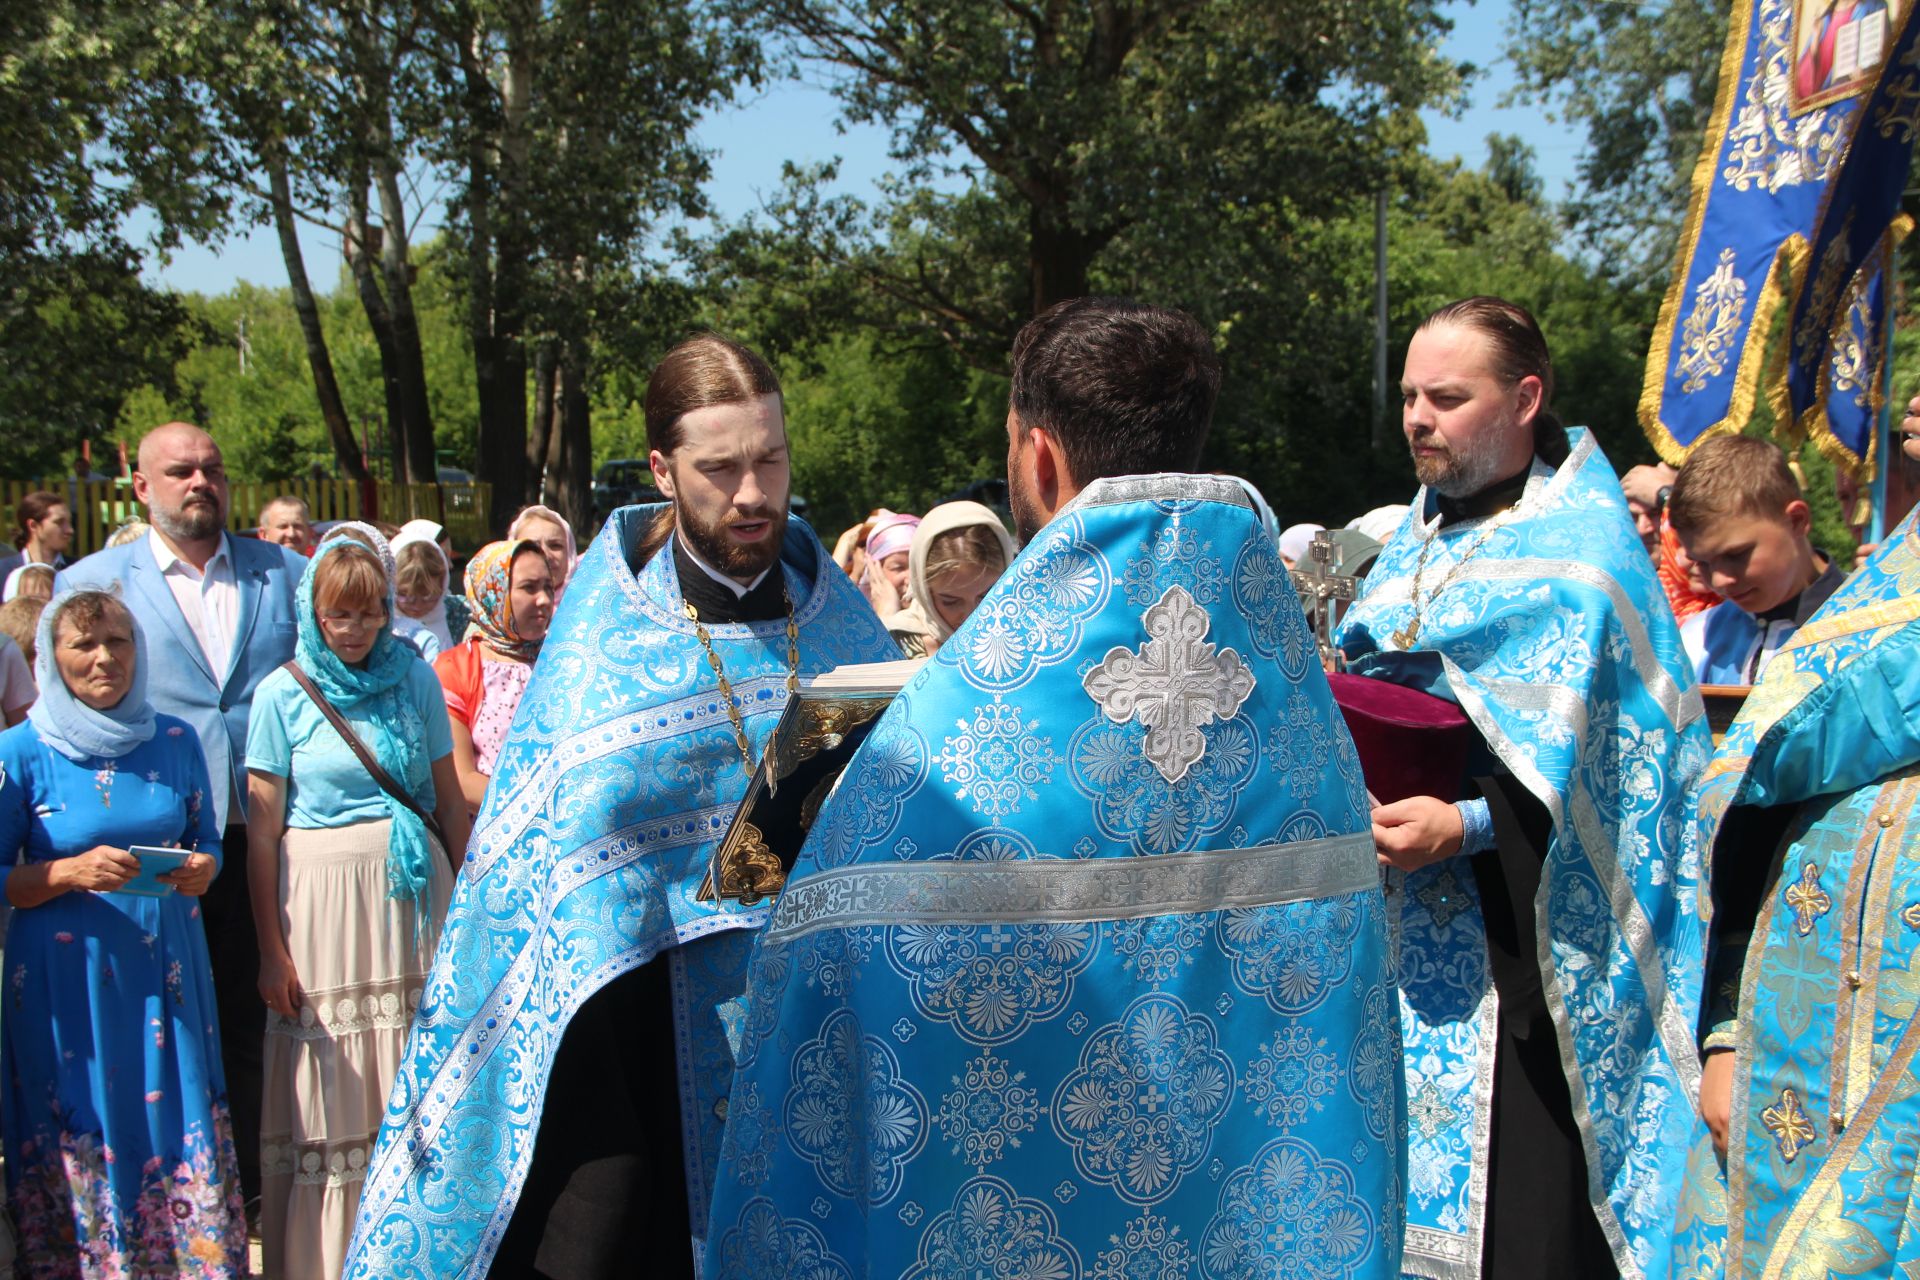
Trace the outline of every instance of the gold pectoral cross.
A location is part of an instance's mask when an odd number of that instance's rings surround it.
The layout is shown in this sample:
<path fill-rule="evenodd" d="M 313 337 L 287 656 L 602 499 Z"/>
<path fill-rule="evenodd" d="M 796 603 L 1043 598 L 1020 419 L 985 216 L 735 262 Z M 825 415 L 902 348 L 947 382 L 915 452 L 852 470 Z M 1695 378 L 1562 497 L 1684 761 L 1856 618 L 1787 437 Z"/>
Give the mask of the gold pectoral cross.
<path fill-rule="evenodd" d="M 1403 628 L 1396 630 L 1393 634 L 1393 640 L 1400 649 L 1411 649 L 1420 634 L 1421 626 L 1420 618 L 1416 614 Z"/>

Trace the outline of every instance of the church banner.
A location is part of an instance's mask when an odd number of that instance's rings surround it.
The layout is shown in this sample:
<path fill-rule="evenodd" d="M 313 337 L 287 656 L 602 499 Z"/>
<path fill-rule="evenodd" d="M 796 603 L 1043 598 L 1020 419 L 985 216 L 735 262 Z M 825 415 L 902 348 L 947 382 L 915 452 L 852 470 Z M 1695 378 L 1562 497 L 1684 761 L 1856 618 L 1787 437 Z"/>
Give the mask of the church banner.
<path fill-rule="evenodd" d="M 1764 382 L 1786 437 L 1810 436 L 1850 474 L 1870 461 L 1883 358 L 1886 291 L 1877 281 L 1904 221 L 1896 216 L 1920 104 L 1920 68 L 1915 62 L 1913 0 L 1739 0 L 1732 13 L 1715 109 L 1693 182 L 1692 201 L 1649 357 L 1640 410 L 1643 428 L 1662 456 L 1677 465 L 1700 439 L 1745 428 Z M 1783 302 L 1789 306 L 1788 350 L 1764 368 L 1767 341 Z"/>

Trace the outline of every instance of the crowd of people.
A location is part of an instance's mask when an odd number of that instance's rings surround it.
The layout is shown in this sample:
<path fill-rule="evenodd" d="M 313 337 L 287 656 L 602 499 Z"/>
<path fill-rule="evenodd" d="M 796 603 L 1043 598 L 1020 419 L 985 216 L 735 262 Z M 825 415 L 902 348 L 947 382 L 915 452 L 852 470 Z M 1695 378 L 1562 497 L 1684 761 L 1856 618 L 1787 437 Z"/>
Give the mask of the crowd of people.
<path fill-rule="evenodd" d="M 221 450 L 203 430 L 170 422 L 140 440 L 132 485 L 148 517 L 73 562 L 71 509 L 53 492 L 20 501 L 0 629 L 0 880 L 9 912 L 0 1000 L 0 1137 L 21 1273 L 38 1278 L 248 1275 L 251 1233 L 271 1278 L 976 1275 L 1715 1276 L 1788 1255 L 1810 1230 L 1788 1196 L 1822 1167 L 1855 1179 L 1829 1209 L 1892 1264 L 1908 1207 L 1889 1152 L 1913 1132 L 1906 1015 L 1907 818 L 1916 807 L 1911 518 L 1849 574 L 1813 542 L 1810 507 L 1780 449 L 1749 437 L 1709 439 L 1680 467 L 1614 471 L 1589 434 L 1554 418 L 1552 357 L 1530 315 L 1480 297 L 1429 316 L 1406 352 L 1403 423 L 1421 490 L 1337 528 L 1280 522 L 1251 484 L 1196 472 L 1221 377 L 1205 333 L 1178 311 L 1086 298 L 1039 316 L 1015 344 L 1006 519 L 975 500 L 872 513 L 826 547 L 787 517 L 790 461 L 778 378 L 759 354 L 712 334 L 682 342 L 653 373 L 643 408 L 663 507 L 616 511 L 584 554 L 558 511 L 533 505 L 463 563 L 439 524 L 315 523 L 298 497 L 277 498 L 235 534 Z M 802 680 L 900 656 L 924 661 L 837 784 L 813 795 L 773 906 L 711 894 L 712 855 Z M 1289 569 L 1365 572 L 1322 663 Z M 1696 689 L 1755 690 L 1716 755 Z"/>
<path fill-rule="evenodd" d="M 272 1276 L 339 1276 L 360 1190 L 488 773 L 531 669 L 574 552 L 567 523 L 548 507 L 527 508 L 508 539 L 475 550 L 463 592 L 448 589 L 453 557 L 442 527 L 424 519 L 397 528 L 348 521 L 318 530 L 300 498 L 270 501 L 249 536 L 229 532 L 229 491 L 219 449 L 202 430 L 177 422 L 141 441 L 133 487 L 149 518 L 118 530 L 107 549 L 69 564 L 73 521 L 58 494 L 32 493 L 18 504 L 18 548 L 0 618 L 0 708 L 15 731 L 0 746 L 0 841 L 7 846 L 7 1001 L 0 1039 L 8 1196 L 22 1274 L 36 1276 L 246 1275 L 251 1229 Z"/>

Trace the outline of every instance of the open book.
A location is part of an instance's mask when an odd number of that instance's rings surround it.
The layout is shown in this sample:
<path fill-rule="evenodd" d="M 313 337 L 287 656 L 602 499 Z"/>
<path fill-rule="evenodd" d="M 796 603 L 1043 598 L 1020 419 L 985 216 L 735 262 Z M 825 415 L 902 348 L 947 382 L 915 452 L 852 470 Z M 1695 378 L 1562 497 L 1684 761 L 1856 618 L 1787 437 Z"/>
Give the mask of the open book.
<path fill-rule="evenodd" d="M 907 659 L 888 662 L 842 666 L 801 682 L 768 741 L 731 826 L 716 849 L 697 896 L 700 901 L 731 899 L 750 906 L 779 891 L 821 806 L 846 765 L 875 722 L 925 660 Z"/>

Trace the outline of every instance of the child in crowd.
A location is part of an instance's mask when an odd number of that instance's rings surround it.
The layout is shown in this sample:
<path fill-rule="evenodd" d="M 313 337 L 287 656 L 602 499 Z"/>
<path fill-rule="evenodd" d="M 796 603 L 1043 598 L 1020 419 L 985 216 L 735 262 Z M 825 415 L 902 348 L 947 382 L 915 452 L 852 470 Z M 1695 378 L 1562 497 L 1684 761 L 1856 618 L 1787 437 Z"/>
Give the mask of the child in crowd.
<path fill-rule="evenodd" d="M 907 657 L 926 657 L 935 652 L 972 613 L 1018 552 L 1012 538 L 994 511 L 978 503 L 962 500 L 934 507 L 917 525 L 909 550 L 907 604 L 883 620 Z"/>
<path fill-rule="evenodd" d="M 7 728 L 23 719 L 38 695 L 33 673 L 37 650 L 37 633 L 40 617 L 49 602 L 29 596 L 17 598 L 0 606 L 0 634 L 7 638 L 0 641 L 0 713 Z"/>
<path fill-rule="evenodd" d="M 441 653 L 452 648 L 463 638 L 469 618 L 462 599 L 448 595 L 447 589 L 450 572 L 449 560 L 438 542 L 428 537 L 408 534 L 405 530 L 394 543 L 396 566 L 396 606 L 401 614 L 419 624 L 435 636 Z"/>
<path fill-rule="evenodd" d="M 0 632 L 13 640 L 20 650 L 30 669 L 35 660 L 38 624 L 42 613 L 47 605 L 47 601 L 32 597 L 23 597 L 0 606 Z"/>
<path fill-rule="evenodd" d="M 1699 444 L 1679 472 L 1668 501 L 1667 518 L 1701 581 L 1726 599 L 1686 620 L 1681 635 L 1701 683 L 1736 686 L 1754 684 L 1769 660 L 1842 583 L 1844 572 L 1808 541 L 1812 515 L 1781 450 L 1768 441 L 1742 436 L 1719 436 Z"/>

